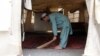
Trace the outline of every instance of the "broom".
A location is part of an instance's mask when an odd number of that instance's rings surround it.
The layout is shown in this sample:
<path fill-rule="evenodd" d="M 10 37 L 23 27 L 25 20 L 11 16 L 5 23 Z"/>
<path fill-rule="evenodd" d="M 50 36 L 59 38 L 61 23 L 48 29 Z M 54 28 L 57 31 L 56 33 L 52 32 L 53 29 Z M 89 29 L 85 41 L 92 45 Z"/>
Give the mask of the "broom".
<path fill-rule="evenodd" d="M 55 38 L 53 38 L 53 39 L 37 47 L 39 49 L 43 48 L 49 45 L 57 39 Z"/>

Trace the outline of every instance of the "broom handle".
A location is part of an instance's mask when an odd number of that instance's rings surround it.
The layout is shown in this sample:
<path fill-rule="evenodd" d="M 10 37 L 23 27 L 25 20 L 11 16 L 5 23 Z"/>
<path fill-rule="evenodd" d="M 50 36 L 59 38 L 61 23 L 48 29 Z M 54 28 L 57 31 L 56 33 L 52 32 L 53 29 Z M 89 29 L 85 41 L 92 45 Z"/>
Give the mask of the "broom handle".
<path fill-rule="evenodd" d="M 37 47 L 37 48 L 41 49 L 39 48 L 43 48 L 47 46 L 56 40 L 53 39 Z"/>

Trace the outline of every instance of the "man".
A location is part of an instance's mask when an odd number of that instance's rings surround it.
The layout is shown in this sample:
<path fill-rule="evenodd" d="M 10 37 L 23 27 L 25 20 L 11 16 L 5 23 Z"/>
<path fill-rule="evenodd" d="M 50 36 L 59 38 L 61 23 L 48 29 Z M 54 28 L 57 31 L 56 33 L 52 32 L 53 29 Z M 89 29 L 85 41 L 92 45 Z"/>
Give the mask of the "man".
<path fill-rule="evenodd" d="M 52 13 L 48 15 L 45 13 L 43 13 L 41 17 L 43 17 L 41 19 L 46 22 L 48 22 L 49 19 L 52 25 L 53 36 L 54 34 L 53 39 L 54 41 L 57 37 L 57 28 L 61 28 L 62 30 L 60 36 L 60 41 L 59 45 L 56 46 L 55 49 L 61 49 L 66 48 L 66 47 L 68 40 L 68 35 L 71 34 L 72 34 L 72 30 L 70 22 L 68 18 L 62 14 L 60 13 Z"/>

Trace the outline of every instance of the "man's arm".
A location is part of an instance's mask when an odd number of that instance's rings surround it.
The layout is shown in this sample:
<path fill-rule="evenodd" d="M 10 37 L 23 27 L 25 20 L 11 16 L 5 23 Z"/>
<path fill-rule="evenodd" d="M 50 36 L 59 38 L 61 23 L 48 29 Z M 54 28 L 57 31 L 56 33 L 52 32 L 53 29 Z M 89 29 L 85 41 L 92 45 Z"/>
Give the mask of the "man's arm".
<path fill-rule="evenodd" d="M 55 38 L 57 35 L 57 26 L 55 18 L 55 16 L 51 15 L 50 18 L 52 25 L 52 30 Z"/>

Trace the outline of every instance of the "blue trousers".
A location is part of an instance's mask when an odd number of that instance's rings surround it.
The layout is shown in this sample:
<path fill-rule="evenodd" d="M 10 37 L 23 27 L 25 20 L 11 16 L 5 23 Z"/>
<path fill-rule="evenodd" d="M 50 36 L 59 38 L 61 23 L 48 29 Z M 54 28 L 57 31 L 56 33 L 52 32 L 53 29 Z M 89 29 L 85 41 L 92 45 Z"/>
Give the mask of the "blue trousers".
<path fill-rule="evenodd" d="M 66 46 L 68 41 L 68 37 L 70 29 L 70 28 L 66 26 L 62 27 L 62 30 L 60 36 L 60 42 L 59 46 L 62 48 L 66 48 Z"/>

